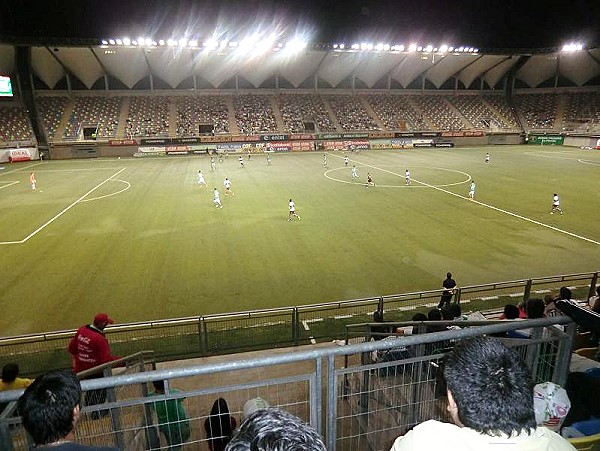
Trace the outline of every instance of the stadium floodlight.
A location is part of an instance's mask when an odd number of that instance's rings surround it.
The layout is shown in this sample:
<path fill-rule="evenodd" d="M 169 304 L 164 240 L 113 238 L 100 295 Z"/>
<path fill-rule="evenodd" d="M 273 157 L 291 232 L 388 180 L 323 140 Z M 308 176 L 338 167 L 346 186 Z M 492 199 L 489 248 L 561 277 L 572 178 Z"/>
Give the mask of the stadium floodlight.
<path fill-rule="evenodd" d="M 138 44 L 137 40 L 132 40 L 131 43 L 131 45 L 135 46 L 139 45 Z"/>
<path fill-rule="evenodd" d="M 194 39 L 188 42 L 189 47 L 198 47 L 198 41 Z"/>
<path fill-rule="evenodd" d="M 131 39 L 127 37 L 126 37 L 122 39 L 123 45 L 129 46 L 130 44 L 131 46 Z"/>
<path fill-rule="evenodd" d="M 104 39 L 101 41 L 102 45 L 107 45 L 110 43 L 105 39 Z"/>
<path fill-rule="evenodd" d="M 417 46 L 417 49 L 416 50 L 420 52 L 423 51 L 423 47 L 421 46 Z"/>
<path fill-rule="evenodd" d="M 448 45 L 444 44 L 439 47 L 439 51 L 442 53 L 444 53 L 448 51 Z"/>
<path fill-rule="evenodd" d="M 228 43 L 228 46 L 232 48 L 236 48 L 238 46 L 238 42 L 236 41 L 232 41 Z"/>
<path fill-rule="evenodd" d="M 464 48 L 465 47 L 460 46 L 462 47 L 460 47 L 457 49 L 455 49 L 459 52 L 463 52 Z"/>
<path fill-rule="evenodd" d="M 417 44 L 410 44 L 408 50 L 410 52 L 415 52 L 418 48 Z"/>
<path fill-rule="evenodd" d="M 389 45 L 391 44 L 384 44 L 383 46 L 383 50 L 385 51 L 389 51 L 391 46 Z"/>
<path fill-rule="evenodd" d="M 170 46 L 172 46 L 176 45 L 176 41 L 172 39 L 168 39 L 167 41 L 167 45 Z"/>
<path fill-rule="evenodd" d="M 161 40 L 158 41 L 158 43 L 160 46 L 164 46 L 165 45 L 165 41 L 161 39 Z"/>
<path fill-rule="evenodd" d="M 345 50 L 345 43 L 344 45 L 343 43 L 339 45 L 339 48 L 343 50 L 344 48 Z"/>
<path fill-rule="evenodd" d="M 368 44 L 366 43 L 361 43 L 360 45 L 360 49 L 363 50 L 367 50 Z"/>
<path fill-rule="evenodd" d="M 405 49 L 404 45 L 397 45 L 396 47 L 396 51 L 397 50 L 401 52 L 403 52 Z"/>
<path fill-rule="evenodd" d="M 355 43 L 351 45 L 351 49 L 356 50 L 358 50 L 360 48 L 360 44 L 356 43 Z"/>
<path fill-rule="evenodd" d="M 478 48 L 474 48 L 473 51 L 473 53 L 479 53 L 479 49 Z"/>
<path fill-rule="evenodd" d="M 338 49 L 339 45 L 338 47 L 338 44 L 333 44 L 333 49 Z"/>
<path fill-rule="evenodd" d="M 184 47 L 187 46 L 188 41 L 187 38 L 183 38 L 179 39 L 178 43 L 180 47 Z"/>
<path fill-rule="evenodd" d="M 577 44 L 576 46 L 576 50 L 579 51 L 583 50 L 583 44 Z"/>
<path fill-rule="evenodd" d="M 108 39 L 110 40 L 108 41 L 110 45 L 115 45 L 116 43 L 116 41 L 115 40 L 111 38 L 112 39 Z"/>
<path fill-rule="evenodd" d="M 137 42 L 138 40 L 139 45 L 144 45 L 146 39 L 143 37 L 138 37 Z"/>
<path fill-rule="evenodd" d="M 145 42 L 146 46 L 151 46 L 153 44 L 153 40 L 150 38 L 146 38 L 144 42 Z"/>
<path fill-rule="evenodd" d="M 203 47 L 207 48 L 209 50 L 214 50 L 218 48 L 219 44 L 219 43 L 216 39 L 212 38 L 210 38 L 202 43 Z"/>
<path fill-rule="evenodd" d="M 431 45 L 427 45 L 424 49 L 425 52 L 429 53 L 433 51 L 434 47 L 430 44 Z"/>
<path fill-rule="evenodd" d="M 119 38 L 116 39 L 116 44 L 119 45 L 123 45 L 123 41 Z"/>

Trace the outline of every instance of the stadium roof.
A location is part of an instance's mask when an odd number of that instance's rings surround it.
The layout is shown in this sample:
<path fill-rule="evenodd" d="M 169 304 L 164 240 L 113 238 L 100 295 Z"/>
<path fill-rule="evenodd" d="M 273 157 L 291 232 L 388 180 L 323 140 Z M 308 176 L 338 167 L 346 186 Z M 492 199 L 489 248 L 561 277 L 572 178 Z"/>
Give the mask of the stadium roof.
<path fill-rule="evenodd" d="M 530 87 L 538 87 L 546 80 L 559 76 L 568 80 L 577 86 L 581 86 L 600 75 L 600 48 L 571 52 L 552 51 L 545 53 L 472 53 L 343 51 L 310 47 L 295 53 L 288 53 L 284 49 L 257 54 L 241 49 L 213 49 L 172 46 L 96 46 L 31 46 L 31 66 L 34 74 L 50 89 L 54 89 L 67 73 L 78 78 L 89 90 L 104 74 L 117 79 L 130 89 L 150 75 L 159 78 L 172 88 L 178 88 L 183 81 L 193 76 L 198 77 L 214 88 L 218 88 L 237 75 L 256 88 L 276 75 L 294 87 L 299 87 L 306 81 L 318 77 L 320 86 L 325 87 L 323 81 L 335 89 L 351 76 L 362 82 L 356 85 L 373 88 L 389 77 L 405 88 L 423 77 L 439 89 L 450 79 L 457 79 L 467 88 L 480 78 L 494 88 L 512 68 L 516 68 L 515 77 Z M 0 45 L 0 73 L 13 74 L 15 67 L 15 45 Z"/>

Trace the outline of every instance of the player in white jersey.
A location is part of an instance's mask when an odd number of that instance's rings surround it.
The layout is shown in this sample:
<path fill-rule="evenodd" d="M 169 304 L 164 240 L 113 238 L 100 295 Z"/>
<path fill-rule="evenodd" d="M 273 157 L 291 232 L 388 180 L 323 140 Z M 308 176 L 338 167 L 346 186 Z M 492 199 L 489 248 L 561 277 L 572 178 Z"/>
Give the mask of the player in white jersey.
<path fill-rule="evenodd" d="M 559 197 L 557 193 L 554 193 L 553 197 L 552 208 L 550 213 L 553 214 L 555 213 L 553 212 L 560 212 L 561 216 L 563 213 L 563 212 L 560 206 L 560 201 Z"/>
<path fill-rule="evenodd" d="M 235 195 L 233 191 L 231 189 L 231 185 L 232 187 L 231 181 L 227 178 L 226 177 L 224 181 L 225 195 L 229 195 L 230 193 L 233 197 Z"/>
<path fill-rule="evenodd" d="M 216 208 L 222 208 L 222 205 L 220 199 L 220 195 L 219 191 L 215 188 L 214 187 L 213 196 L 213 202 Z"/>
<path fill-rule="evenodd" d="M 240 155 L 238 159 L 242 168 L 244 168 L 245 167 L 243 157 Z"/>
<path fill-rule="evenodd" d="M 295 217 L 299 220 L 300 220 L 300 216 L 296 213 L 295 204 L 291 198 L 289 201 L 288 207 L 289 205 L 289 210 L 288 221 L 292 221 L 293 217 Z"/>
<path fill-rule="evenodd" d="M 489 152 L 487 152 L 485 158 L 485 163 L 488 164 L 489 164 L 490 160 L 490 156 Z"/>
<path fill-rule="evenodd" d="M 470 200 L 474 200 L 475 190 L 476 186 L 474 180 L 473 180 L 470 185 L 469 191 L 468 195 Z"/>
<path fill-rule="evenodd" d="M 407 186 L 411 184 L 410 176 L 410 172 L 409 169 L 406 169 L 405 172 L 405 185 L 407 185 Z"/>
<path fill-rule="evenodd" d="M 201 170 L 199 170 L 198 173 L 197 178 L 198 182 L 198 186 L 201 187 L 204 185 L 205 186 L 207 186 L 207 184 L 205 181 L 204 176 Z"/>
<path fill-rule="evenodd" d="M 359 179 L 358 170 L 355 165 L 352 167 L 351 178 L 354 179 Z"/>
<path fill-rule="evenodd" d="M 213 156 L 211 156 L 210 159 L 211 170 L 214 172 L 216 169 L 215 157 Z"/>
<path fill-rule="evenodd" d="M 269 152 L 267 152 L 266 157 L 267 165 L 271 166 L 271 153 Z"/>
<path fill-rule="evenodd" d="M 323 166 L 326 167 L 327 167 L 328 163 L 327 165 L 327 154 L 323 154 Z"/>

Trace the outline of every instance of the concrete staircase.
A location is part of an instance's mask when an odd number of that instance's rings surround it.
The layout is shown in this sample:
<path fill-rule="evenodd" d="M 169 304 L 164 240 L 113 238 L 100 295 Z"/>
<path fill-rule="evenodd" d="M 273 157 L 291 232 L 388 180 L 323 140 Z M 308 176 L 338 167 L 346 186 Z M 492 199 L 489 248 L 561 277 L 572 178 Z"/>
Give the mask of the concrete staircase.
<path fill-rule="evenodd" d="M 555 120 L 553 129 L 557 131 L 562 131 L 564 124 L 564 117 L 568 104 L 569 99 L 567 95 L 560 95 L 557 102 L 557 108 Z"/>
<path fill-rule="evenodd" d="M 168 113 L 169 120 L 168 131 L 168 137 L 177 137 L 177 104 L 172 97 L 170 97 L 168 107 L 169 112 Z"/>
<path fill-rule="evenodd" d="M 325 108 L 325 109 L 332 120 L 333 124 L 335 125 L 336 131 L 340 132 L 344 131 L 343 130 L 335 114 L 331 105 L 326 97 L 321 95 L 320 97 Z"/>
<path fill-rule="evenodd" d="M 272 97 L 271 98 L 271 106 L 276 122 L 277 130 L 283 131 L 285 130 L 285 126 L 279 105 L 280 104 L 278 96 L 274 96 Z"/>
<path fill-rule="evenodd" d="M 365 96 L 359 96 L 361 95 L 357 96 L 357 97 L 362 106 L 364 107 L 367 112 L 367 113 L 375 122 L 381 130 L 385 130 L 386 129 L 383 123 L 370 104 Z"/>
<path fill-rule="evenodd" d="M 475 125 L 470 122 L 448 99 L 449 98 L 443 97 L 443 99 L 445 103 L 452 112 L 457 116 L 458 116 L 461 121 L 465 126 L 467 129 L 476 128 Z"/>
<path fill-rule="evenodd" d="M 125 136 L 126 120 L 129 115 L 131 101 L 131 97 L 126 96 L 122 99 L 120 115 L 119 116 L 116 134 L 116 139 L 121 139 L 128 138 Z"/>
<path fill-rule="evenodd" d="M 54 137 L 54 141 L 61 141 L 63 140 L 67 125 L 69 124 L 69 120 L 73 112 L 75 105 L 75 97 L 70 97 L 66 106 L 64 110 L 60 121 L 55 133 Z"/>
<path fill-rule="evenodd" d="M 233 101 L 233 97 L 229 95 L 224 96 L 224 101 L 227 106 L 228 112 L 228 118 L 230 129 L 230 133 L 236 135 L 241 133 L 237 125 L 235 117 L 235 109 Z"/>
<path fill-rule="evenodd" d="M 433 124 L 428 115 L 424 114 L 423 112 L 416 103 L 411 98 L 411 96 L 406 96 L 406 102 L 410 104 L 413 109 L 422 117 L 424 121 L 427 125 L 429 130 L 435 130 L 436 128 L 437 127 Z"/>

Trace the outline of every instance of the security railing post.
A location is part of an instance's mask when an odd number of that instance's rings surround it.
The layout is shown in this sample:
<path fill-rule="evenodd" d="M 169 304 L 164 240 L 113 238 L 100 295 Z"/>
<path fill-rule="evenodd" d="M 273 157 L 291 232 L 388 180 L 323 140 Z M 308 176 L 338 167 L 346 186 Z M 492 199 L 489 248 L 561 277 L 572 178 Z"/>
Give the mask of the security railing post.
<path fill-rule="evenodd" d="M 293 344 L 297 346 L 299 343 L 299 316 L 298 307 L 297 309 L 296 307 L 292 309 L 292 338 Z"/>
<path fill-rule="evenodd" d="M 328 400 L 327 407 L 327 431 L 326 438 L 328 451 L 336 451 L 337 427 L 337 386 L 335 378 L 335 355 L 327 355 L 327 380 L 328 378 L 327 391 Z"/>
<path fill-rule="evenodd" d="M 529 299 L 531 291 L 532 285 L 532 279 L 528 279 L 524 290 L 523 299 L 523 303 L 527 303 L 527 302 Z"/>
<path fill-rule="evenodd" d="M 595 295 L 595 288 L 597 284 L 598 278 L 598 272 L 595 272 L 592 277 L 589 289 L 588 295 L 588 299 Z"/>
<path fill-rule="evenodd" d="M 563 387 L 565 386 L 569 369 L 573 344 L 573 339 L 576 333 L 576 323 L 571 323 L 566 326 L 564 336 L 559 340 L 557 352 L 556 361 L 552 378 L 553 382 Z"/>
<path fill-rule="evenodd" d="M 199 318 L 199 331 L 200 341 L 201 355 L 205 357 L 208 353 L 208 343 L 207 330 L 206 321 L 204 317 L 200 317 L 202 318 Z"/>

